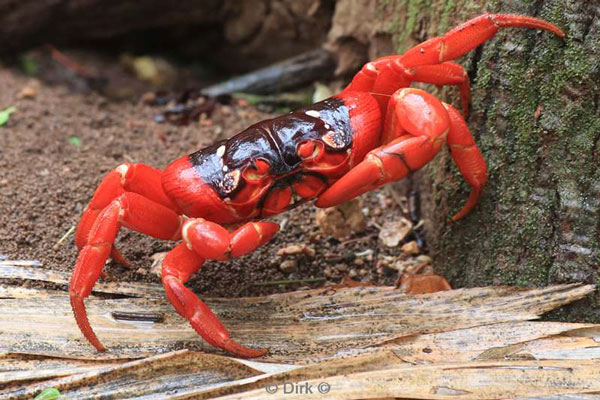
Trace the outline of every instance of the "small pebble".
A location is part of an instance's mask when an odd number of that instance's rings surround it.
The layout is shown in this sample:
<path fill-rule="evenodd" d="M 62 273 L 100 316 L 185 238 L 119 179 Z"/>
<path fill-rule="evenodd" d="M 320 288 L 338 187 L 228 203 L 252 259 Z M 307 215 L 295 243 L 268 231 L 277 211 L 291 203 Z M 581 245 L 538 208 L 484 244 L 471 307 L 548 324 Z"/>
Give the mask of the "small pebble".
<path fill-rule="evenodd" d="M 358 274 L 356 270 L 357 269 L 351 269 L 348 274 L 349 277 L 353 278 L 357 276 Z"/>
<path fill-rule="evenodd" d="M 348 265 L 344 263 L 340 263 L 342 264 L 338 264 L 334 267 L 339 271 L 342 272 L 347 270 L 348 269 Z"/>
<path fill-rule="evenodd" d="M 289 255 L 293 255 L 302 254 L 306 255 L 310 259 L 314 258 L 315 254 L 316 254 L 315 250 L 303 244 L 301 245 L 290 245 L 286 247 L 281 249 L 277 251 L 277 256 L 281 257 Z"/>
<path fill-rule="evenodd" d="M 364 260 L 363 260 L 359 258 L 358 258 L 354 260 L 354 264 L 361 266 L 365 264 Z"/>
<path fill-rule="evenodd" d="M 393 263 L 386 267 L 396 270 L 400 273 L 403 273 L 409 268 L 411 263 L 407 261 L 402 261 L 400 260 Z"/>
<path fill-rule="evenodd" d="M 279 267 L 282 272 L 287 273 L 291 273 L 296 271 L 297 269 L 297 261 L 295 260 L 286 260 L 281 263 Z"/>
<path fill-rule="evenodd" d="M 383 256 L 378 260 L 378 264 L 385 265 L 389 265 L 393 260 L 393 258 L 389 256 Z"/>
<path fill-rule="evenodd" d="M 418 254 L 420 253 L 420 249 L 416 241 L 411 241 L 409 242 L 404 244 L 401 248 L 402 252 L 409 254 Z"/>

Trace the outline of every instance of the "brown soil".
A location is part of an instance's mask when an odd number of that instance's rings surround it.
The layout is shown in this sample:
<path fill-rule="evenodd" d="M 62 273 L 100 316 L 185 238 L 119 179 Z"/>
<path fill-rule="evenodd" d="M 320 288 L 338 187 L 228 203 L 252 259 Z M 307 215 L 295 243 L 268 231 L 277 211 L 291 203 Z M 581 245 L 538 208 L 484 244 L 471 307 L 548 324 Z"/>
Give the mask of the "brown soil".
<path fill-rule="evenodd" d="M 75 93 L 64 86 L 50 86 L 22 75 L 11 69 L 0 67 L 0 110 L 13 105 L 18 109 L 6 124 L 0 128 L 0 253 L 12 259 L 37 259 L 45 268 L 71 272 L 77 255 L 72 234 L 61 246 L 55 246 L 61 237 L 76 224 L 83 208 L 106 173 L 123 161 L 144 163 L 162 168 L 172 160 L 219 139 L 233 135 L 250 124 L 270 116 L 250 106 L 217 106 L 209 121 L 182 126 L 156 123 L 153 118 L 161 109 L 138 102 L 115 102 L 94 93 L 85 94 Z M 347 262 L 348 269 L 329 278 L 327 282 L 339 282 L 343 274 L 356 275 L 355 279 L 378 284 L 392 284 L 397 277 L 396 271 L 375 267 L 382 254 L 398 256 L 400 248 L 386 248 L 377 238 L 377 225 L 401 215 L 399 207 L 390 199 L 379 192 L 366 196 L 365 205 L 372 212 L 378 208 L 382 215 L 371 217 L 366 231 L 350 238 L 357 239 L 347 243 L 321 236 L 314 222 L 315 208 L 308 204 L 275 219 L 288 219 L 285 229 L 270 243 L 252 254 L 231 262 L 208 262 L 188 285 L 200 294 L 210 296 L 247 296 L 297 289 L 301 284 L 264 284 L 271 281 L 307 279 L 324 277 L 324 270 L 342 262 L 340 256 L 372 249 L 373 257 Z M 123 229 L 116 243 L 132 264 L 131 269 L 111 262 L 106 269 L 111 279 L 160 282 L 158 277 L 149 272 L 153 254 L 169 250 L 174 243 L 160 241 Z M 278 250 L 291 244 L 306 244 L 316 251 L 316 257 L 293 256 L 298 262 L 297 272 L 285 273 L 279 269 L 282 259 L 276 256 Z M 33 88 L 36 94 L 33 99 L 18 99 L 25 86 Z M 74 136 L 80 139 L 81 145 L 71 143 Z"/>

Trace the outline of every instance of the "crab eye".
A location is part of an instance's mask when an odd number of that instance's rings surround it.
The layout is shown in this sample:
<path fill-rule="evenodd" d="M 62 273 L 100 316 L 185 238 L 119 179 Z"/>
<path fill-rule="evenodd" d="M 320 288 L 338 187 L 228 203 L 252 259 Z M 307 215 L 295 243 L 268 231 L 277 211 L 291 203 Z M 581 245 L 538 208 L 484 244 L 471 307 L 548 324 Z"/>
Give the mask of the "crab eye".
<path fill-rule="evenodd" d="M 254 165 L 250 166 L 250 168 L 245 169 L 244 174 L 244 179 L 251 181 L 259 181 L 264 178 L 267 174 L 269 170 L 270 164 L 266 160 L 262 159 L 257 159 L 254 161 Z"/>
<path fill-rule="evenodd" d="M 254 167 L 258 175 L 264 175 L 268 172 L 270 164 L 265 160 L 263 159 L 256 159 L 254 163 Z"/>
<path fill-rule="evenodd" d="M 303 159 L 315 159 L 320 153 L 324 145 L 321 143 L 310 140 L 311 141 L 306 141 L 299 144 L 297 148 L 297 154 Z"/>
<path fill-rule="evenodd" d="M 305 141 L 307 142 L 303 142 L 298 145 L 297 152 L 300 157 L 304 159 L 309 157 L 313 154 L 315 146 L 313 142 L 311 141 Z"/>

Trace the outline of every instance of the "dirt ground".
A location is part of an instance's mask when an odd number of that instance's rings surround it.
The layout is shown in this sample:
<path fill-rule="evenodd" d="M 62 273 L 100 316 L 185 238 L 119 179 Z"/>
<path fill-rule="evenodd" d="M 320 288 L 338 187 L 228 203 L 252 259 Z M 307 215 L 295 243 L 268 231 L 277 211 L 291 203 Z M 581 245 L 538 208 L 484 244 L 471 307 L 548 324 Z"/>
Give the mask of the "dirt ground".
<path fill-rule="evenodd" d="M 45 268 L 71 272 L 77 255 L 72 233 L 61 245 L 57 245 L 61 237 L 76 225 L 81 213 L 103 176 L 123 161 L 144 163 L 163 169 L 169 162 L 215 141 L 232 135 L 253 123 L 271 116 L 245 104 L 217 105 L 209 119 L 183 126 L 155 122 L 160 107 L 143 104 L 139 96 L 132 101 L 114 101 L 93 92 L 78 93 L 63 85 L 49 85 L 24 75 L 14 68 L 0 67 L 0 110 L 13 106 L 17 108 L 0 132 L 0 253 L 12 259 L 39 259 Z M 274 219 L 280 222 L 287 221 L 284 229 L 272 242 L 253 253 L 231 262 L 207 262 L 188 285 L 198 293 L 207 296 L 247 296 L 294 290 L 304 286 L 339 282 L 345 276 L 380 285 L 393 283 L 398 276 L 396 269 L 381 266 L 383 258 L 389 264 L 408 257 L 401 255 L 400 246 L 392 248 L 384 246 L 377 236 L 381 225 L 402 215 L 399 205 L 380 190 L 365 197 L 362 207 L 367 215 L 367 229 L 341 241 L 321 234 L 315 222 L 315 207 L 306 205 Z M 131 269 L 111 262 L 106 269 L 110 279 L 159 282 L 158 277 L 150 272 L 154 254 L 169 250 L 175 244 L 156 240 L 122 228 L 116 244 L 132 264 Z M 295 255 L 283 258 L 277 256 L 278 250 L 293 244 L 306 245 L 315 250 L 315 256 Z M 282 270 L 281 263 L 289 260 L 296 264 L 296 271 Z M 273 283 L 281 281 L 309 280 L 318 282 Z M 24 89 L 29 90 L 33 96 L 23 98 Z"/>

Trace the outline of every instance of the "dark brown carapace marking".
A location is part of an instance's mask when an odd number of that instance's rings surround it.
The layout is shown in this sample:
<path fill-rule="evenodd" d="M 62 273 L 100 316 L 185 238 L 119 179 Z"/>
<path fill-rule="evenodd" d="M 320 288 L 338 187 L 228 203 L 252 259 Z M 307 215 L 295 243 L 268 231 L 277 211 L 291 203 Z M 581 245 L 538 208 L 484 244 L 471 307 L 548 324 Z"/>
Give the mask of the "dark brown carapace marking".
<path fill-rule="evenodd" d="M 352 132 L 349 111 L 341 98 L 331 98 L 310 106 L 276 118 L 259 122 L 228 140 L 223 140 L 190 155 L 189 159 L 198 174 L 204 181 L 212 186 L 222 199 L 234 197 L 237 192 L 243 188 L 245 183 L 241 175 L 245 169 L 255 165 L 256 160 L 265 160 L 269 166 L 269 174 L 274 181 L 271 190 L 291 185 L 306 175 L 317 176 L 327 183 L 327 178 L 319 173 L 302 171 L 302 160 L 297 151 L 298 145 L 309 140 L 318 140 L 323 142 L 328 152 L 346 152 L 352 147 Z"/>

